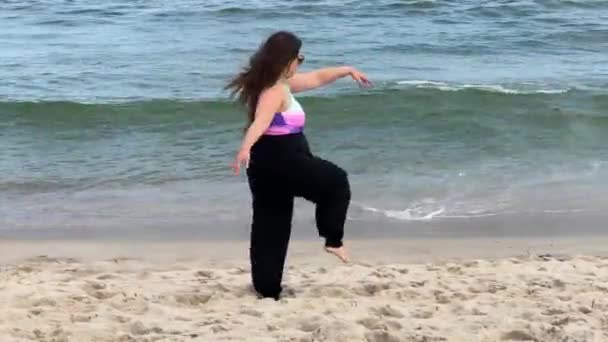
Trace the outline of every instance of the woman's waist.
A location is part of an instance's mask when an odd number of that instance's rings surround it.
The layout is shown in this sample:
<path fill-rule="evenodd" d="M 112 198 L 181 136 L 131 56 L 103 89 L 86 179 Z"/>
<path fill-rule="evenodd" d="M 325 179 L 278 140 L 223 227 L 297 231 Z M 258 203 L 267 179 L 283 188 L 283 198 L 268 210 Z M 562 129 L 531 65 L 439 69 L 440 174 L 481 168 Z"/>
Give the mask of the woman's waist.
<path fill-rule="evenodd" d="M 257 154 L 267 155 L 268 154 L 281 155 L 297 153 L 302 153 L 309 154 L 310 152 L 308 141 L 303 133 L 292 133 L 294 134 L 274 135 L 262 135 L 260 138 L 252 148 L 252 154 L 256 155 Z"/>

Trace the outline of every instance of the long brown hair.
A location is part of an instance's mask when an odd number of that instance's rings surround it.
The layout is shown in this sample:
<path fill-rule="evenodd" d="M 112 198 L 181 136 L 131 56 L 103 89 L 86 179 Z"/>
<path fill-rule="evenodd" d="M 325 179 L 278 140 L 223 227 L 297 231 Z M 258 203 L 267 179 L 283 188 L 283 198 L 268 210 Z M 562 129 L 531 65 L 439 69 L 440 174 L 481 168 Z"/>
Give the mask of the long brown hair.
<path fill-rule="evenodd" d="M 271 35 L 250 58 L 249 64 L 229 82 L 225 89 L 231 89 L 231 97 L 236 97 L 238 101 L 247 107 L 248 126 L 254 121 L 256 107 L 260 95 L 263 90 L 274 85 L 279 79 L 288 66 L 298 55 L 303 42 L 293 33 L 285 31 L 280 31 Z"/>

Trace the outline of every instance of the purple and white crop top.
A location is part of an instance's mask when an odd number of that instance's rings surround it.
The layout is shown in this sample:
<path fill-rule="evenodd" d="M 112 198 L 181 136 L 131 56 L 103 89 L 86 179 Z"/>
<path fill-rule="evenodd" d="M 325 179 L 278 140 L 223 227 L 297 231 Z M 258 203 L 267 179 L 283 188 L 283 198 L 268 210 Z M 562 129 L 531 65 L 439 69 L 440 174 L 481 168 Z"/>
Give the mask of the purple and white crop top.
<path fill-rule="evenodd" d="M 290 100 L 290 106 L 284 111 L 275 113 L 272 122 L 264 134 L 273 136 L 294 134 L 303 132 L 305 121 L 305 113 L 299 103 L 287 88 Z"/>

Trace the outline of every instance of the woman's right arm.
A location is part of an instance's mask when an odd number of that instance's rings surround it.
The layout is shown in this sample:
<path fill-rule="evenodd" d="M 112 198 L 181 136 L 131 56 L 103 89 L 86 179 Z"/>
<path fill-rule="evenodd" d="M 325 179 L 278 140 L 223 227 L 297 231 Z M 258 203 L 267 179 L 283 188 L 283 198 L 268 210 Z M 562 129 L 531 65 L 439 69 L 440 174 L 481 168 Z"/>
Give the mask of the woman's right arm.
<path fill-rule="evenodd" d="M 243 140 L 235 161 L 233 167 L 235 174 L 239 174 L 240 168 L 243 164 L 248 165 L 250 151 L 252 147 L 268 128 L 276 112 L 280 111 L 284 96 L 284 90 L 282 86 L 278 85 L 263 91 L 258 100 L 254 120 L 248 129 Z"/>

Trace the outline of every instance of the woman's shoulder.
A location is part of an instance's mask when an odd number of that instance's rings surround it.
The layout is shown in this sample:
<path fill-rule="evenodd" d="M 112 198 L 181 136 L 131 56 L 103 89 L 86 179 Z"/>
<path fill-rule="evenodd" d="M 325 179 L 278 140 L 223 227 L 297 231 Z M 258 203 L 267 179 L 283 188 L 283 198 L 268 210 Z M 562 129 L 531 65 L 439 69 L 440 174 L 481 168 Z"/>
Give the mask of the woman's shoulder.
<path fill-rule="evenodd" d="M 267 88 L 262 91 L 261 95 L 268 94 L 272 96 L 278 96 L 276 95 L 284 96 L 288 94 L 288 89 L 284 84 L 278 83 L 274 85 Z"/>
<path fill-rule="evenodd" d="M 279 102 L 284 103 L 287 98 L 288 93 L 287 92 L 285 85 L 281 84 L 276 84 L 263 90 L 260 95 L 260 99 L 268 100 L 274 102 Z"/>

